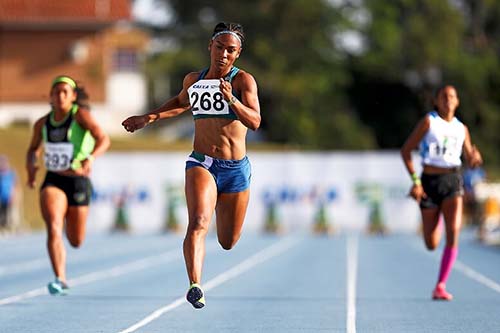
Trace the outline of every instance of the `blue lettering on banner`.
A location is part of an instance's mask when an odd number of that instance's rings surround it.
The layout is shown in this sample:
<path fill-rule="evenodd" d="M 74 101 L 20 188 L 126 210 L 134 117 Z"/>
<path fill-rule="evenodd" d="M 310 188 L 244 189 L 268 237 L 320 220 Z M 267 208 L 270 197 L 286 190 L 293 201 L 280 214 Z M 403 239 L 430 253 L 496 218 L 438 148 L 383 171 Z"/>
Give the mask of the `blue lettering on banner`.
<path fill-rule="evenodd" d="M 314 185 L 306 186 L 295 185 L 297 186 L 284 185 L 280 187 L 270 186 L 262 192 L 261 198 L 265 204 L 278 203 L 283 204 L 290 203 L 290 204 L 307 201 L 313 203 L 320 203 L 325 204 L 334 202 L 339 196 L 339 190 L 334 186 L 318 186 Z"/>
<path fill-rule="evenodd" d="M 394 200 L 407 200 L 408 186 L 385 184 L 376 182 L 364 181 L 358 181 L 354 186 L 354 190 L 356 197 L 359 202 L 378 202 L 382 201 L 387 198 Z"/>
<path fill-rule="evenodd" d="M 104 188 L 94 187 L 92 195 L 92 202 L 97 203 L 105 203 L 109 202 L 114 203 L 118 198 L 125 199 L 127 203 L 143 203 L 148 202 L 151 198 L 151 190 L 146 187 L 139 186 L 139 187 L 132 188 L 128 186 L 118 186 L 114 187 L 108 187 Z"/>

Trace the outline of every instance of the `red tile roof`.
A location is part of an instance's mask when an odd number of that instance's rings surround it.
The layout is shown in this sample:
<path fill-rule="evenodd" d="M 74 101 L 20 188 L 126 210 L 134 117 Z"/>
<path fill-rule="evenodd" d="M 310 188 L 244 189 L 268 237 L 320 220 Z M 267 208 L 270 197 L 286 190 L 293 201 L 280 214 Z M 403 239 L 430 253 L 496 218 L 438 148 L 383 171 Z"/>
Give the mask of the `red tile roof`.
<path fill-rule="evenodd" d="M 28 23 L 43 22 L 52 22 L 50 23 L 72 21 L 83 22 L 105 22 L 121 20 L 130 20 L 131 16 L 131 0 L 0 0 L 0 23 L 19 23 L 24 22 Z"/>

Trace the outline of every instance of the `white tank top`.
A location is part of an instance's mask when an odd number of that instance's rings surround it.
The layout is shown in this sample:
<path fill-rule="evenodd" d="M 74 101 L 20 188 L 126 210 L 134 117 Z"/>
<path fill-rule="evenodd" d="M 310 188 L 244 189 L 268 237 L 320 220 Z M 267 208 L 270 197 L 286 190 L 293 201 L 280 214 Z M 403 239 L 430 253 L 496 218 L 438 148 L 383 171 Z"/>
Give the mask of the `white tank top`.
<path fill-rule="evenodd" d="M 430 122 L 430 126 L 428 131 L 420 143 L 420 153 L 423 165 L 427 165 L 445 168 L 461 167 L 461 158 L 463 145 L 465 138 L 465 126 L 455 117 L 449 122 L 440 117 L 436 111 L 431 111 L 428 115 Z"/>

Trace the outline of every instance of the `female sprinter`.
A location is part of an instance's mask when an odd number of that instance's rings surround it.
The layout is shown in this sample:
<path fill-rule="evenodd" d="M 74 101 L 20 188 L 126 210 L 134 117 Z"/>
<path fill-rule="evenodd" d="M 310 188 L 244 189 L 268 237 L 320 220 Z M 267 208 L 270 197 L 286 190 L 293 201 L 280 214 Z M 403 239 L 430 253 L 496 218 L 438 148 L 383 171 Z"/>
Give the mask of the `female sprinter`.
<path fill-rule="evenodd" d="M 445 290 L 448 277 L 458 253 L 458 240 L 462 219 L 463 191 L 463 182 L 459 171 L 462 153 L 471 167 L 476 167 L 482 163 L 481 153 L 471 143 L 470 135 L 467 127 L 455 117 L 455 112 L 459 105 L 459 101 L 456 89 L 452 86 L 448 85 L 439 89 L 435 98 L 435 106 L 436 110 L 429 113 L 419 122 L 401 149 L 401 154 L 405 165 L 412 178 L 413 184 L 409 194 L 420 204 L 423 223 L 423 233 L 426 246 L 429 250 L 434 250 L 440 242 L 441 234 L 438 224 L 440 213 L 444 217 L 446 236 L 446 242 L 443 254 L 437 283 L 431 297 L 436 300 L 451 300 L 454 296 Z M 418 147 L 422 156 L 423 170 L 421 177 L 416 174 L 410 152 Z"/>
<path fill-rule="evenodd" d="M 216 214 L 217 234 L 219 242 L 224 249 L 229 250 L 234 246 L 240 237 L 249 199 L 250 164 L 246 154 L 245 140 L 247 129 L 256 130 L 260 125 L 261 119 L 257 88 L 257 84 L 252 75 L 234 66 L 235 62 L 241 54 L 244 37 L 242 28 L 239 24 L 229 23 L 220 23 L 216 25 L 208 46 L 210 54 L 210 65 L 207 69 L 187 74 L 184 79 L 182 89 L 177 96 L 170 99 L 149 114 L 129 117 L 122 124 L 127 131 L 132 132 L 158 120 L 174 117 L 188 110 L 192 111 L 195 127 L 193 151 L 186 160 L 185 189 L 189 220 L 183 246 L 185 262 L 190 285 L 186 298 L 196 308 L 202 308 L 206 303 L 200 283 L 205 252 L 205 239 L 214 210 Z"/>
<path fill-rule="evenodd" d="M 68 287 L 66 280 L 66 254 L 62 236 L 64 227 L 70 244 L 74 247 L 79 247 L 85 238 L 86 222 L 91 192 L 91 184 L 89 178 L 93 163 L 96 157 L 104 153 L 110 145 L 110 140 L 91 115 L 85 102 L 88 96 L 83 88 L 79 87 L 73 79 L 67 76 L 57 76 L 52 83 L 50 93 L 51 111 L 45 116 L 36 121 L 27 154 L 26 166 L 28 175 L 28 186 L 34 189 L 36 175 L 38 168 L 37 163 L 42 147 L 44 148 L 44 159 L 47 172 L 40 191 L 40 200 L 42 215 L 46 225 L 48 237 L 47 242 L 48 251 L 55 276 L 55 280 L 47 285 L 51 295 L 66 294 Z"/>

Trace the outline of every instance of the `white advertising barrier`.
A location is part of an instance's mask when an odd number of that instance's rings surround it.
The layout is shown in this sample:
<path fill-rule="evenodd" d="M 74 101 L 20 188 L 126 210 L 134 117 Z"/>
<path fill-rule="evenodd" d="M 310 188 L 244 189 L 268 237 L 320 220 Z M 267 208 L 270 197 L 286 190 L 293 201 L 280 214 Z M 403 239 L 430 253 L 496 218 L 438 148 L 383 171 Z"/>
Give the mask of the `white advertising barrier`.
<path fill-rule="evenodd" d="M 328 152 L 307 153 L 299 152 L 248 152 L 252 167 L 251 195 L 245 223 L 245 230 L 261 231 L 270 215 L 270 207 L 273 207 L 273 219 L 287 231 L 310 230 L 321 210 L 326 221 L 338 230 L 366 228 L 375 207 L 388 231 L 417 231 L 420 218 L 417 204 L 407 196 L 411 183 L 398 152 L 368 152 L 364 153 Z M 187 223 L 187 216 L 184 194 L 184 168 L 188 153 L 109 153 L 97 160 L 94 166 L 92 178 L 94 193 L 88 224 L 89 231 L 109 231 L 116 224 L 120 203 L 122 211 L 121 217 L 133 233 L 158 232 L 164 229 L 170 218 L 175 217 L 184 229 Z"/>
<path fill-rule="evenodd" d="M 494 183 L 480 182 L 474 185 L 474 191 L 476 198 L 480 201 L 484 201 L 489 198 L 497 200 L 500 204 L 500 183 Z"/>

